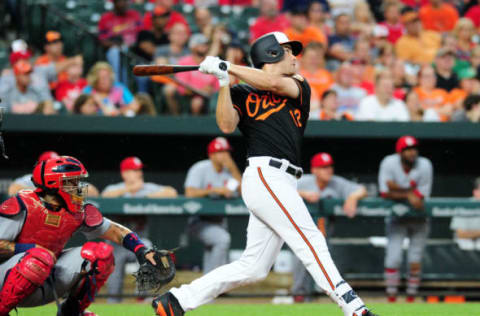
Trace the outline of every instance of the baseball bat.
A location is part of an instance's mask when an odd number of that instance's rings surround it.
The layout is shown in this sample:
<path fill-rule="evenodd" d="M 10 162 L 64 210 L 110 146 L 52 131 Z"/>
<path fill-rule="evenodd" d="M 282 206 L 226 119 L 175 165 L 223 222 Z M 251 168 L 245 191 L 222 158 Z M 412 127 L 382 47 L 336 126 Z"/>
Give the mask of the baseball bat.
<path fill-rule="evenodd" d="M 137 76 L 144 76 L 163 75 L 181 72 L 199 70 L 199 65 L 194 66 L 172 65 L 136 65 L 133 69 L 133 74 Z"/>

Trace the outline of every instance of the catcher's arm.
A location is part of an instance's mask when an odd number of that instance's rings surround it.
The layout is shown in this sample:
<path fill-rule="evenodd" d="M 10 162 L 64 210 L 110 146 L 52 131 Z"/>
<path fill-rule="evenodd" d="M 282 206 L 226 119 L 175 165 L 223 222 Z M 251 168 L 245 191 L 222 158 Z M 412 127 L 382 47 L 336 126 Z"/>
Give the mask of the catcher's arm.
<path fill-rule="evenodd" d="M 148 249 L 136 233 L 133 232 L 129 229 L 117 223 L 112 221 L 109 229 L 100 237 L 102 238 L 116 243 L 122 245 L 127 249 L 133 252 L 137 257 L 138 262 L 142 264 L 146 262 L 146 260 L 150 261 L 154 265 L 156 265 L 156 262 L 154 258 L 154 252 Z"/>

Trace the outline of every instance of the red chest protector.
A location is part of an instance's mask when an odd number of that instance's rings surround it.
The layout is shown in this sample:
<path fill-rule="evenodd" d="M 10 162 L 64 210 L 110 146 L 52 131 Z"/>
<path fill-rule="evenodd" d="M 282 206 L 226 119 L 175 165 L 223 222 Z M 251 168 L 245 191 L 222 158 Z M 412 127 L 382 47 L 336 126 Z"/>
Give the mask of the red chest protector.
<path fill-rule="evenodd" d="M 64 208 L 57 212 L 49 211 L 43 204 L 37 194 L 29 190 L 23 190 L 18 193 L 18 196 L 23 203 L 27 211 L 25 222 L 21 231 L 16 240 L 17 243 L 34 243 L 53 251 L 57 256 L 62 250 L 75 231 L 81 226 L 84 221 L 85 213 L 73 213 L 69 212 Z"/>

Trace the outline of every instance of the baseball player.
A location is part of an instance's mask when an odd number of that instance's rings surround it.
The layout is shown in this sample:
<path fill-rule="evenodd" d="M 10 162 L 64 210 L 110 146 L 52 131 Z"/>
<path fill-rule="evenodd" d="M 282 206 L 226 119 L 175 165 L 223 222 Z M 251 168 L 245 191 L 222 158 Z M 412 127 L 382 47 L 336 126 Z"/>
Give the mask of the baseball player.
<path fill-rule="evenodd" d="M 33 174 L 26 174 L 15 179 L 9 187 L 8 190 L 8 195 L 13 196 L 21 190 L 26 189 L 34 189 L 35 187 L 31 179 Z M 38 158 L 37 162 L 45 161 L 51 158 L 55 158 L 59 157 L 58 153 L 51 151 L 45 151 Z M 89 183 L 88 197 L 98 197 L 99 193 L 96 187 Z"/>
<path fill-rule="evenodd" d="M 396 153 L 386 156 L 381 163 L 378 178 L 380 193 L 383 198 L 399 201 L 405 201 L 418 212 L 422 212 L 424 205 L 424 199 L 430 197 L 433 179 L 433 169 L 431 161 L 424 157 L 418 156 L 418 140 L 411 136 L 402 136 L 396 143 Z M 400 269 L 403 259 L 403 240 L 408 237 L 410 241 L 407 257 L 409 271 L 407 283 L 407 302 L 413 302 L 418 292 L 421 274 L 421 263 L 429 232 L 429 221 L 427 217 L 403 217 L 392 215 L 385 219 L 386 225 L 387 244 L 385 256 L 385 272 L 386 290 L 389 302 L 396 302 L 400 280 Z"/>
<path fill-rule="evenodd" d="M 225 198 L 238 197 L 240 188 L 241 174 L 230 154 L 231 147 L 227 140 L 223 137 L 217 137 L 208 144 L 207 149 L 209 159 L 203 160 L 196 163 L 189 169 L 185 182 L 185 197 L 200 197 Z M 231 237 L 226 227 L 227 223 L 225 218 L 221 216 L 195 216 L 190 218 L 188 228 L 189 234 L 197 238 L 204 244 L 205 248 L 203 259 L 203 272 L 207 273 L 219 266 L 223 265 L 227 263 Z"/>
<path fill-rule="evenodd" d="M 147 248 L 136 233 L 102 216 L 99 210 L 91 204 L 83 204 L 88 186 L 81 181 L 89 175 L 82 163 L 73 157 L 61 156 L 36 163 L 33 172 L 33 180 L 36 190 L 23 190 L 0 205 L 0 296 L 0 316 L 7 316 L 12 308 L 40 306 L 51 302 L 57 297 L 63 297 L 68 294 L 68 298 L 59 306 L 59 315 L 65 316 L 96 315 L 85 310 L 114 269 L 113 247 L 103 242 L 87 242 L 81 247 L 63 249 L 74 232 L 81 232 L 89 239 L 101 238 L 121 244 L 127 249 L 134 252 L 140 263 L 150 262 L 156 264 L 152 258 L 154 254 L 153 250 Z"/>
<path fill-rule="evenodd" d="M 208 56 L 200 65 L 201 72 L 215 75 L 219 79 L 220 87 L 216 111 L 217 124 L 223 133 L 231 133 L 238 127 L 247 141 L 247 166 L 242 178 L 242 197 L 250 212 L 246 248 L 240 259 L 216 269 L 189 284 L 184 285 L 156 298 L 152 303 L 158 315 L 167 316 L 180 315 L 212 300 L 219 295 L 234 288 L 264 279 L 268 274 L 284 242 L 292 249 L 309 271 L 317 284 L 340 306 L 345 316 L 372 315 L 347 282 L 343 280 L 331 258 L 323 235 L 316 226 L 297 190 L 297 181 L 301 176 L 300 160 L 301 144 L 310 109 L 310 87 L 304 78 L 297 74 L 297 55 L 302 51 L 302 43 L 295 41 L 290 41 L 284 33 L 272 32 L 261 37 L 252 44 L 250 55 L 254 68 L 231 64 L 216 57 Z M 246 83 L 229 87 L 229 73 Z"/>
<path fill-rule="evenodd" d="M 357 208 L 358 201 L 364 198 L 368 195 L 366 188 L 362 185 L 346 179 L 340 176 L 334 175 L 334 161 L 329 153 L 321 152 L 313 156 L 311 160 L 311 174 L 304 175 L 299 179 L 297 187 L 299 193 L 302 198 L 311 203 L 317 203 L 321 199 L 331 198 L 344 199 L 343 209 L 347 216 L 351 218 L 355 216 Z M 300 261 L 295 256 L 293 266 L 293 285 L 291 291 L 294 296 L 295 302 L 302 302 L 307 298 L 313 294 L 313 286 L 314 282 L 312 278 Z"/>
<path fill-rule="evenodd" d="M 129 198 L 134 197 L 167 198 L 172 198 L 177 197 L 177 192 L 173 187 L 160 185 L 144 181 L 143 171 L 144 163 L 137 157 L 127 157 L 121 161 L 120 166 L 121 176 L 124 182 L 108 185 L 102 192 L 102 197 L 108 197 L 112 198 L 119 197 Z M 109 243 L 114 247 L 115 269 L 107 283 L 108 294 L 111 295 L 108 300 L 109 303 L 120 303 L 125 273 L 125 267 L 128 262 L 135 262 L 136 258 L 134 254 L 123 247 L 115 243 Z M 146 221 L 145 216 L 136 216 L 128 218 L 120 215 L 118 222 L 127 227 L 134 228 L 146 245 L 150 247 L 153 243 L 147 238 Z"/>

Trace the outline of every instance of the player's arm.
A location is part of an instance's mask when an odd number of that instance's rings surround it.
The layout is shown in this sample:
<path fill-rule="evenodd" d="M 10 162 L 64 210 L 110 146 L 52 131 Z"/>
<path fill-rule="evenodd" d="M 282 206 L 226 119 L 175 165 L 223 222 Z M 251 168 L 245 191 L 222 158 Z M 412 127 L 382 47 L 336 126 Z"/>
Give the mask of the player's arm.
<path fill-rule="evenodd" d="M 468 239 L 475 239 L 480 238 L 480 230 L 467 230 L 457 229 L 456 232 L 456 236 L 457 238 Z"/>
<path fill-rule="evenodd" d="M 121 187 L 117 189 L 105 190 L 102 192 L 101 196 L 105 198 L 113 198 L 120 197 L 127 193 L 128 192 L 126 186 L 125 187 Z"/>
<path fill-rule="evenodd" d="M 28 188 L 23 185 L 22 184 L 13 182 L 9 187 L 8 190 L 8 195 L 11 196 L 12 196 L 19 192 L 21 190 L 26 189 Z"/>
<path fill-rule="evenodd" d="M 177 190 L 174 188 L 170 186 L 165 186 L 163 189 L 149 194 L 146 196 L 149 198 L 174 198 L 178 196 Z"/>
<path fill-rule="evenodd" d="M 15 242 L 10 241 L 6 240 L 0 240 L 0 257 L 5 258 L 9 258 L 15 254 Z"/>
<path fill-rule="evenodd" d="M 102 238 L 116 243 L 133 252 L 136 256 L 138 261 L 142 263 L 147 259 L 155 265 L 156 264 L 153 258 L 154 252 L 147 248 L 143 242 L 136 233 L 118 223 L 111 221 L 110 227 L 108 229 L 100 238 Z"/>
<path fill-rule="evenodd" d="M 219 93 L 217 101 L 216 114 L 216 118 L 217 124 L 223 133 L 229 134 L 234 132 L 240 120 L 238 112 L 234 108 L 232 102 L 229 85 L 220 87 Z"/>
<path fill-rule="evenodd" d="M 243 66 L 231 64 L 228 71 L 231 74 L 250 85 L 258 89 L 270 91 L 278 95 L 286 96 L 292 98 L 298 98 L 300 91 L 298 86 L 292 78 L 275 74 L 271 74 L 259 69 Z"/>

